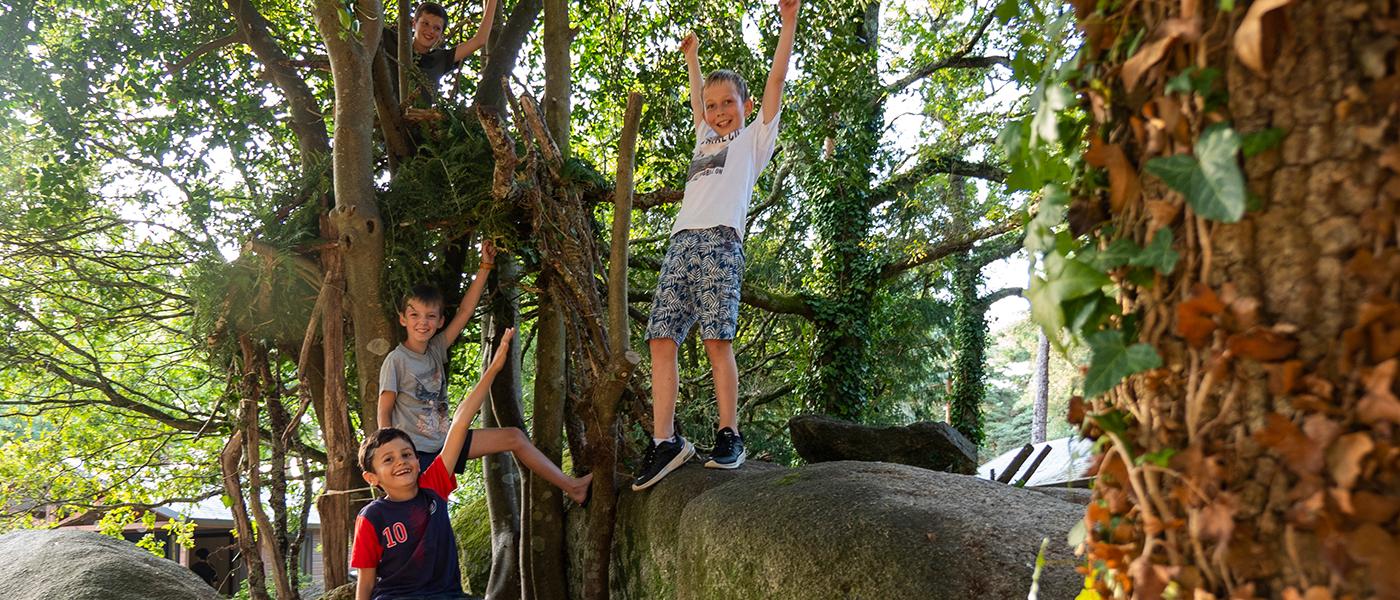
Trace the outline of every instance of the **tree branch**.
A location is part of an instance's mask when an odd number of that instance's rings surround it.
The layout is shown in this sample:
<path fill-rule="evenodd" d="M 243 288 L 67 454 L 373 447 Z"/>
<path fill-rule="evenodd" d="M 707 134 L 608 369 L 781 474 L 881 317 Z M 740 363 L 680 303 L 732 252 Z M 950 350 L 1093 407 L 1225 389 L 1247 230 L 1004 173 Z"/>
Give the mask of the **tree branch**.
<path fill-rule="evenodd" d="M 917 256 L 885 264 L 880 270 L 879 278 L 883 281 L 893 278 L 910 269 L 939 260 L 955 253 L 971 249 L 978 242 L 1016 229 L 1021 226 L 1019 217 L 997 224 L 973 231 L 958 239 L 947 240 L 935 245 L 925 247 Z"/>
<path fill-rule="evenodd" d="M 684 191 L 675 189 L 663 189 L 651 192 L 636 194 L 632 204 L 634 210 L 645 210 L 665 204 L 677 203 L 681 201 L 684 195 Z"/>
<path fill-rule="evenodd" d="M 1009 287 L 998 290 L 978 299 L 977 304 L 984 310 L 988 307 L 997 302 L 1008 297 L 1019 296 L 1024 292 L 1024 289 L 1019 287 Z"/>
<path fill-rule="evenodd" d="M 244 41 L 244 35 L 240 30 L 220 38 L 201 44 L 193 49 L 190 54 L 177 62 L 167 64 L 167 72 L 172 75 L 177 74 L 196 60 L 206 54 Z"/>
<path fill-rule="evenodd" d="M 982 39 L 995 16 L 995 12 L 989 11 L 980 23 L 972 37 L 952 54 L 944 58 L 922 66 L 889 86 L 874 100 L 877 104 L 884 101 L 888 96 L 898 93 L 913 83 L 940 70 L 950 68 L 984 68 L 999 64 L 1009 64 L 1008 58 L 1001 56 L 971 57 L 967 56 Z"/>
<path fill-rule="evenodd" d="M 977 163 L 964 160 L 954 155 L 945 154 L 933 157 L 922 161 L 906 171 L 893 175 L 871 193 L 869 205 L 872 209 L 895 198 L 899 194 L 906 192 L 933 175 L 939 174 L 958 175 L 1003 183 L 1007 175 L 1004 169 L 988 163 Z"/>
<path fill-rule="evenodd" d="M 759 289 L 752 285 L 744 285 L 741 291 L 741 303 L 774 313 L 797 315 L 810 320 L 815 318 L 816 314 L 814 309 L 802 296 L 776 294 L 766 290 Z M 634 303 L 650 303 L 655 295 L 653 291 L 629 289 L 628 301 Z"/>

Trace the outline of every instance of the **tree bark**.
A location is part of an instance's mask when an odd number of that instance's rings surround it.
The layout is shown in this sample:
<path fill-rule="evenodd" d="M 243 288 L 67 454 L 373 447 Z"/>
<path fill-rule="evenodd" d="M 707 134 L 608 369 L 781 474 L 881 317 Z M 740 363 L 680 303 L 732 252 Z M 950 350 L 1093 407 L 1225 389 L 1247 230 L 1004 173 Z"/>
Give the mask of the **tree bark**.
<path fill-rule="evenodd" d="M 1135 31 L 1171 31 L 1173 23 L 1199 26 L 1198 35 L 1166 40 L 1171 51 L 1139 70 L 1134 93 L 1117 95 L 1093 112 L 1101 143 L 1121 145 L 1135 170 L 1157 157 L 1195 150 L 1206 124 L 1225 121 L 1242 135 L 1276 128 L 1285 134 L 1280 145 L 1243 159 L 1246 187 L 1259 200 L 1236 224 L 1205 219 L 1154 178 L 1143 177 L 1143 203 L 1126 205 L 1110 217 L 1115 232 L 1140 244 L 1169 227 L 1182 260 L 1150 286 L 1125 285 L 1123 311 L 1141 316 L 1140 341 L 1154 346 L 1164 366 L 1138 374 L 1092 402 L 1084 429 L 1107 440 L 1094 496 L 1108 511 L 1089 514 L 1090 560 L 1101 560 L 1110 549 L 1096 543 L 1111 539 L 1121 568 L 1111 576 L 1131 582 L 1136 595 L 1155 598 L 1172 581 L 1184 597 L 1400 597 L 1400 527 L 1394 517 L 1400 498 L 1394 449 L 1400 442 L 1400 413 L 1395 376 L 1400 335 L 1400 255 L 1395 230 L 1400 198 L 1397 182 L 1396 65 L 1387 50 L 1397 45 L 1394 3 L 1272 3 L 1254 2 L 1228 13 L 1205 1 L 1193 15 L 1172 4 L 1141 11 L 1110 10 L 1092 17 L 1095 23 L 1129 22 Z M 1189 72 L 1217 69 L 1223 102 L 1211 110 L 1198 94 L 1172 106 L 1184 128 L 1181 136 L 1154 147 L 1108 115 L 1141 114 L 1142 105 L 1166 97 L 1165 82 Z M 1129 87 L 1115 57 L 1088 43 L 1083 68 L 1107 75 L 1099 89 Z M 1097 427 L 1111 415 L 1131 415 L 1119 432 Z M 1143 456 L 1171 456 L 1165 467 L 1131 460 Z M 1116 533 L 1106 532 L 1099 517 L 1117 524 Z M 1087 76 L 1080 90 L 1092 97 Z"/>
<path fill-rule="evenodd" d="M 378 50 L 383 21 L 382 5 L 376 0 L 361 1 L 354 4 L 359 31 L 342 31 L 339 15 L 346 5 L 334 0 L 316 0 L 314 11 L 316 23 L 328 50 L 335 92 L 334 146 L 332 156 L 335 204 L 329 215 L 343 259 L 354 341 L 361 422 L 366 433 L 377 430 L 378 374 L 384 358 L 392 348 L 395 333 L 390 320 L 393 309 L 385 304 L 381 288 L 384 251 L 383 225 L 374 188 L 374 157 L 373 130 L 375 111 L 372 64 Z"/>
<path fill-rule="evenodd" d="M 230 508 L 232 512 L 239 551 L 248 571 L 247 578 L 250 598 L 254 600 L 268 600 L 263 565 L 257 546 L 253 528 L 248 517 L 248 508 L 243 491 L 239 473 L 244 449 L 243 434 L 240 427 L 229 439 L 220 454 L 220 460 L 224 490 L 232 501 Z"/>
<path fill-rule="evenodd" d="M 316 504 L 322 523 L 324 589 L 333 589 L 348 582 L 349 547 L 354 517 L 354 511 L 349 493 L 358 474 L 355 439 L 349 418 L 344 355 L 345 350 L 343 297 L 345 283 L 341 256 L 337 248 L 330 248 L 322 252 L 321 260 L 325 274 L 320 295 L 324 301 L 322 316 L 322 343 L 324 392 L 318 397 L 321 403 L 317 411 L 327 452 L 325 487 Z M 332 233 L 336 230 L 323 219 L 322 227 Z"/>
<path fill-rule="evenodd" d="M 551 268 L 545 267 L 538 278 L 541 291 L 539 316 L 536 322 L 535 362 L 536 366 L 534 394 L 532 443 L 552 462 L 562 465 L 562 438 L 567 378 L 565 319 L 562 308 L 549 291 L 553 288 Z M 566 598 L 564 519 L 561 491 L 539 476 L 527 472 L 522 521 L 522 598 L 526 600 L 560 598 Z"/>
<path fill-rule="evenodd" d="M 493 42 L 489 56 L 482 70 L 480 83 L 475 96 L 476 105 L 502 110 L 505 102 L 503 87 L 517 63 L 519 52 L 539 16 L 542 6 L 542 0 L 520 0 L 503 27 L 497 41 Z"/>
<path fill-rule="evenodd" d="M 483 469 L 491 528 L 492 565 L 486 595 L 492 598 L 517 598 L 521 596 L 521 474 L 516 462 L 509 453 L 484 456 Z M 518 322 L 518 289 L 519 265 L 513 257 L 503 254 L 497 257 L 497 265 L 491 275 L 493 290 L 489 314 L 484 327 L 483 366 L 489 364 L 496 344 L 507 328 L 516 326 Z M 509 345 L 509 357 L 504 367 L 492 383 L 488 409 L 483 415 L 485 426 L 525 429 L 521 397 L 520 343 L 518 335 Z"/>
<path fill-rule="evenodd" d="M 1047 431 L 1048 396 L 1049 388 L 1049 340 L 1043 331 L 1039 333 L 1037 346 L 1036 363 L 1033 387 L 1033 415 L 1031 427 L 1031 443 L 1037 443 L 1046 442 Z"/>
<path fill-rule="evenodd" d="M 278 542 L 279 532 L 267 514 L 262 501 L 261 464 L 261 447 L 259 421 L 260 407 L 266 381 L 261 378 L 267 358 L 264 349 L 255 345 L 248 333 L 243 333 L 238 339 L 243 361 L 240 386 L 241 398 L 239 415 L 248 474 L 248 489 L 251 500 L 248 505 L 257 527 L 256 536 L 258 551 L 267 558 L 263 565 L 270 567 L 279 600 L 289 600 L 295 598 L 296 592 L 287 579 L 285 558 Z"/>
<path fill-rule="evenodd" d="M 571 114 L 570 98 L 572 91 L 570 47 L 574 35 L 570 27 L 568 7 L 568 0 L 544 0 L 544 36 L 543 41 L 544 51 L 545 87 L 542 108 L 549 133 L 559 147 L 562 159 L 566 160 L 570 157 Z"/>
<path fill-rule="evenodd" d="M 260 14 L 249 0 L 227 0 L 226 4 L 247 44 L 288 102 L 290 117 L 289 125 L 298 141 L 302 170 L 306 171 L 320 164 L 330 152 L 330 143 L 323 114 L 319 104 L 307 83 L 294 68 L 289 65 L 289 58 L 278 45 L 265 18 Z"/>

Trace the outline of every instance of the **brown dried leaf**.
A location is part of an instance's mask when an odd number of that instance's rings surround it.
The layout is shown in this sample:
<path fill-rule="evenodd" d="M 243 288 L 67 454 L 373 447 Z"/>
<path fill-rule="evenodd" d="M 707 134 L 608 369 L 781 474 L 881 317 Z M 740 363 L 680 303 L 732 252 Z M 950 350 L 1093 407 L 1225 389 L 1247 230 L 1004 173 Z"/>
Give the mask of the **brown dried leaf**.
<path fill-rule="evenodd" d="M 1258 0 L 1252 3 L 1242 22 L 1236 31 L 1233 42 L 1236 53 L 1241 62 L 1261 76 L 1267 75 L 1267 70 L 1277 53 L 1280 30 L 1286 26 L 1282 13 L 1274 15 L 1274 11 L 1291 4 L 1293 0 Z"/>
<path fill-rule="evenodd" d="M 1269 374 L 1269 389 L 1271 394 L 1277 396 L 1287 395 L 1295 391 L 1303 365 L 1301 360 L 1290 360 L 1280 363 L 1267 365 L 1266 369 Z"/>
<path fill-rule="evenodd" d="M 1086 414 L 1086 406 L 1083 396 L 1073 396 L 1069 401 L 1067 420 L 1069 423 L 1078 427 L 1082 425 Z"/>
<path fill-rule="evenodd" d="M 1163 22 L 1157 38 L 1143 46 L 1123 64 L 1121 73 L 1125 89 L 1131 93 L 1148 70 L 1159 62 L 1180 38 L 1190 42 L 1199 36 L 1199 20 L 1175 18 Z"/>
<path fill-rule="evenodd" d="M 1262 362 L 1268 362 L 1281 360 L 1290 356 L 1295 352 L 1298 346 L 1298 342 L 1290 337 L 1273 330 L 1255 327 L 1241 333 L 1231 335 L 1227 341 L 1227 347 L 1232 354 L 1239 357 L 1246 358 Z"/>
<path fill-rule="evenodd" d="M 1375 448 L 1375 444 L 1369 433 L 1361 432 L 1354 432 L 1340 437 L 1329 449 L 1327 455 L 1327 464 L 1329 473 L 1333 481 L 1343 490 L 1349 490 L 1353 488 L 1362 470 L 1362 462 L 1369 453 Z"/>
<path fill-rule="evenodd" d="M 1352 496 L 1349 490 L 1338 488 L 1330 488 L 1328 492 L 1333 501 L 1341 512 L 1347 515 L 1354 514 L 1355 509 L 1352 500 Z"/>
<path fill-rule="evenodd" d="M 1176 314 L 1175 333 L 1184 339 L 1194 348 L 1203 348 L 1217 326 L 1211 316 L 1221 314 L 1226 308 L 1212 289 L 1202 283 L 1196 283 L 1193 288 L 1191 298 L 1177 305 Z"/>
<path fill-rule="evenodd" d="M 1084 155 L 1085 161 L 1094 166 L 1108 169 L 1110 188 L 1110 210 L 1115 213 L 1120 213 L 1126 205 L 1137 202 L 1141 195 L 1141 186 L 1137 171 L 1130 163 L 1120 144 L 1103 143 L 1097 135 L 1090 135 L 1089 148 Z"/>
<path fill-rule="evenodd" d="M 1351 499 L 1355 516 L 1359 521 L 1373 523 L 1389 523 L 1400 511 L 1400 498 L 1389 496 L 1385 496 L 1372 492 L 1363 490 L 1354 492 Z"/>
<path fill-rule="evenodd" d="M 1128 573 L 1133 583 L 1132 596 L 1133 600 L 1142 600 L 1146 599 L 1155 600 L 1161 598 L 1171 578 L 1171 570 L 1162 565 L 1153 564 L 1151 554 L 1141 554 L 1129 564 Z"/>
<path fill-rule="evenodd" d="M 1391 359 L 1372 369 L 1365 379 L 1367 392 L 1357 406 L 1357 417 L 1368 425 L 1383 421 L 1400 424 L 1400 401 L 1390 389 L 1396 373 L 1398 359 Z"/>
<path fill-rule="evenodd" d="M 1278 413 L 1270 413 L 1266 418 L 1266 425 L 1254 434 L 1255 440 L 1262 445 L 1271 449 L 1281 456 L 1285 465 L 1298 474 L 1303 475 L 1319 473 L 1322 467 L 1323 457 L 1321 449 L 1315 446 L 1303 432 L 1288 418 Z"/>
<path fill-rule="evenodd" d="M 1205 539 L 1211 540 L 1228 541 L 1235 527 L 1234 517 L 1237 510 L 1234 498 L 1229 494 L 1223 493 L 1201 511 L 1197 523 L 1199 533 Z"/>
<path fill-rule="evenodd" d="M 1145 203 L 1150 220 L 1148 229 L 1155 232 L 1163 227 L 1172 225 L 1181 212 L 1183 204 L 1182 202 L 1162 199 L 1150 200 Z"/>

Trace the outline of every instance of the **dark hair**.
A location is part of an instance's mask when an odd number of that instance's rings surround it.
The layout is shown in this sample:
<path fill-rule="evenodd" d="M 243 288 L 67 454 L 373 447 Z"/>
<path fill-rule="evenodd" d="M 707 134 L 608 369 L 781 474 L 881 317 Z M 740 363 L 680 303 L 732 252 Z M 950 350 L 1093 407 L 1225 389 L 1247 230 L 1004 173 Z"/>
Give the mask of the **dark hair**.
<path fill-rule="evenodd" d="M 449 21 L 447 12 L 443 6 L 435 2 L 421 2 L 414 10 L 413 20 L 415 21 L 424 14 L 428 14 L 436 16 L 442 19 L 444 28 L 445 29 Z"/>
<path fill-rule="evenodd" d="M 400 301 L 397 312 L 402 313 L 406 311 L 410 301 L 415 301 L 425 305 L 435 305 L 441 308 L 444 304 L 444 297 L 440 290 L 434 286 L 429 284 L 420 284 L 414 286 Z"/>
<path fill-rule="evenodd" d="M 358 453 L 358 457 L 361 469 L 366 472 L 374 473 L 373 460 L 375 451 L 381 446 L 395 439 L 403 439 L 416 451 L 416 447 L 407 433 L 402 430 L 391 427 L 383 427 L 367 437 L 361 445 Z"/>
<path fill-rule="evenodd" d="M 718 69 L 710 73 L 706 78 L 703 87 L 707 88 L 712 85 L 721 82 L 729 82 L 734 85 L 739 95 L 742 102 L 746 102 L 750 99 L 747 84 L 741 76 L 732 70 L 724 69 Z"/>
<path fill-rule="evenodd" d="M 208 549 L 204 548 L 198 548 L 195 553 L 197 558 L 202 560 L 207 559 L 210 553 Z"/>

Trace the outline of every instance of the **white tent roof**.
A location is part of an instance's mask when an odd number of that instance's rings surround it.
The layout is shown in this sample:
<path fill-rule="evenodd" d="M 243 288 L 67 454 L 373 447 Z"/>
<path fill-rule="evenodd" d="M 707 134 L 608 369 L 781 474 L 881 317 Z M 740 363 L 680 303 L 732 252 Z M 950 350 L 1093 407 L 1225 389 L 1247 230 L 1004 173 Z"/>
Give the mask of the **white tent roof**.
<path fill-rule="evenodd" d="M 1072 437 L 1065 437 L 1033 445 L 1033 452 L 1020 467 L 1011 482 L 1019 480 L 1030 465 L 1047 445 L 1052 449 L 1025 485 L 1032 486 L 1056 485 L 1083 478 L 1085 473 L 1092 463 L 1094 443 L 1090 440 Z M 984 464 L 978 468 L 978 476 L 990 479 L 994 470 L 999 477 L 1010 464 L 1021 448 L 1018 447 L 1008 451 Z"/>

